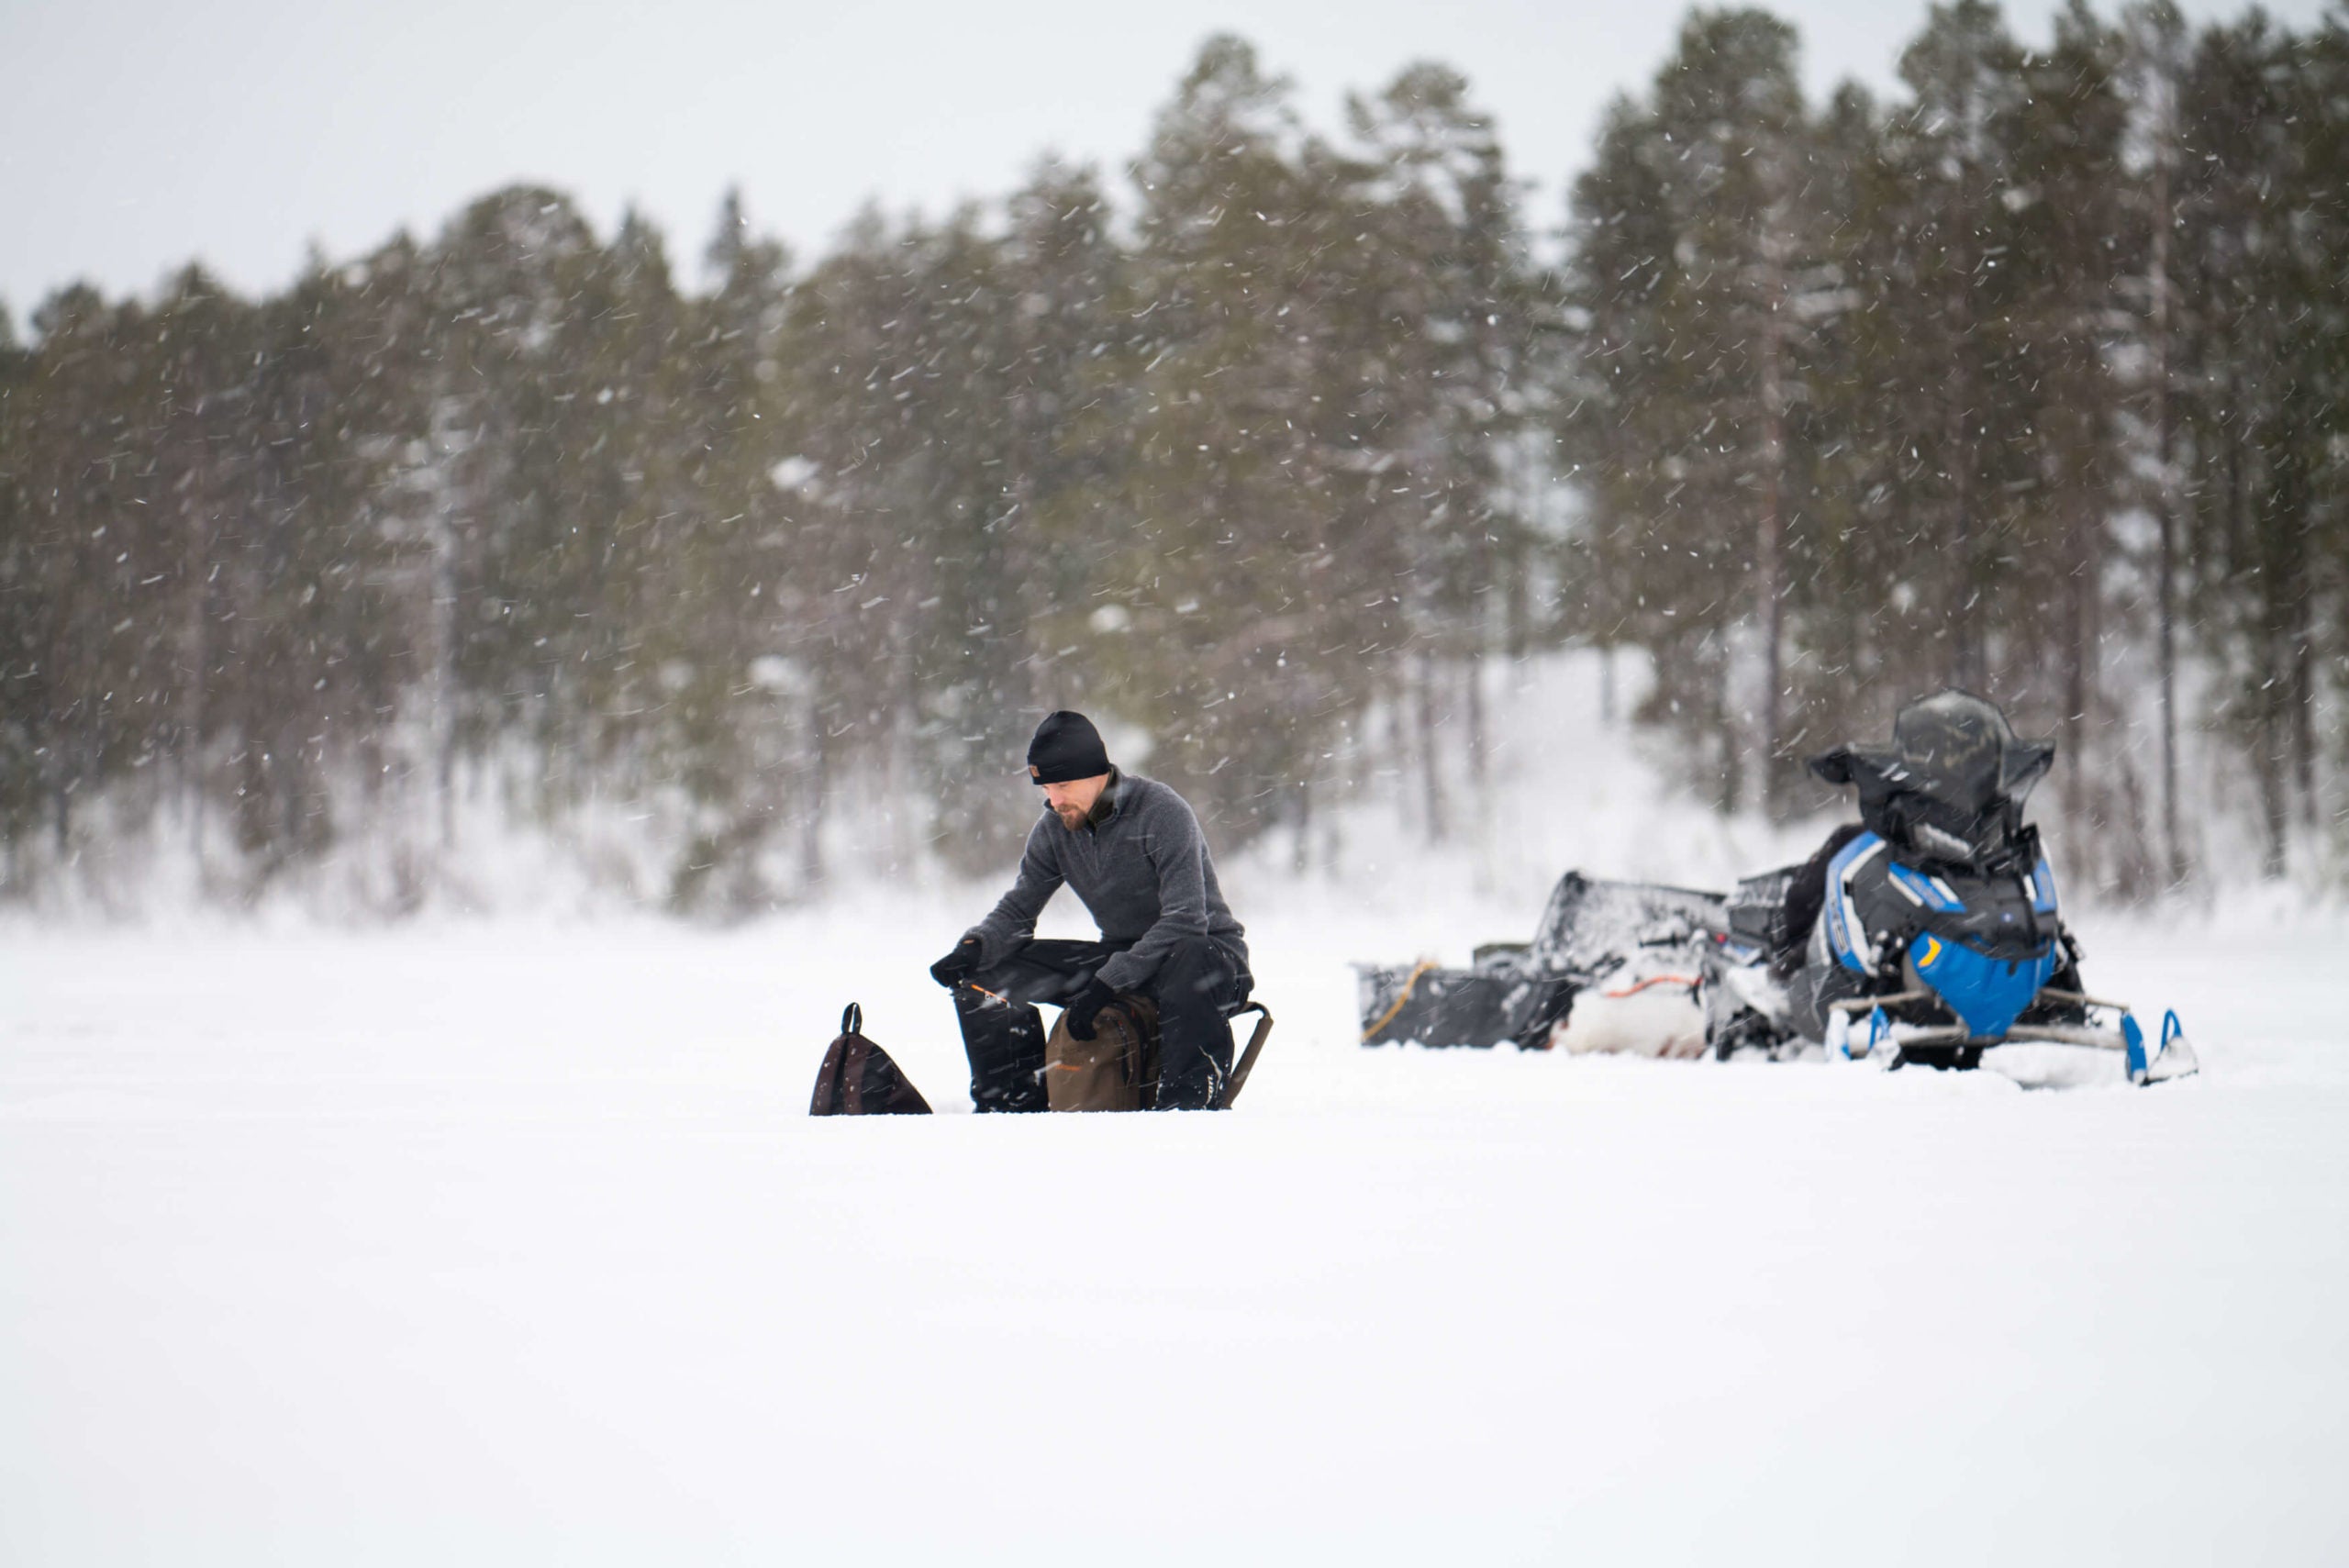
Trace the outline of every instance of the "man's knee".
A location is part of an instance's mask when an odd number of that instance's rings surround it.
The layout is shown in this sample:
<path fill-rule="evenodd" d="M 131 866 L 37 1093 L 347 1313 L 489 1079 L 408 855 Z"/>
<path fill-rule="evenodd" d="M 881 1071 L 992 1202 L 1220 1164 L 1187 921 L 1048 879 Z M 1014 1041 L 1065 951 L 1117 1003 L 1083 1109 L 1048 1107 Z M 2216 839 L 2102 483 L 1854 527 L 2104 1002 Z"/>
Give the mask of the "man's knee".
<path fill-rule="evenodd" d="M 1007 1001 L 1019 1005 L 1063 1005 L 1088 974 L 1087 963 L 1097 967 L 1101 959 L 1090 951 L 1095 944 L 1031 940 L 1016 946 L 994 962 L 973 972 L 956 991 L 958 1006 L 992 1007 Z"/>
<path fill-rule="evenodd" d="M 1200 935 L 1178 938 L 1162 962 L 1156 986 L 1160 1006 L 1179 1006 L 1196 999 L 1220 1006 L 1237 981 L 1237 966 L 1227 950 L 1210 937 Z"/>

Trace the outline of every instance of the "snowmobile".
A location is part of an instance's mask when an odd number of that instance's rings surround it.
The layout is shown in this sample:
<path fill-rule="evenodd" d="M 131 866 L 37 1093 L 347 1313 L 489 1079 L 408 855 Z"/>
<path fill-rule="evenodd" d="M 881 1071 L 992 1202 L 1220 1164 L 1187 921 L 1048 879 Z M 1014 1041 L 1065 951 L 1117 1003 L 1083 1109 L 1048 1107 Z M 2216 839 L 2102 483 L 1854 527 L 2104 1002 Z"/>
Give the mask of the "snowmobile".
<path fill-rule="evenodd" d="M 1809 862 L 1744 878 L 1728 894 L 1587 879 L 1572 871 L 1557 884 L 1531 944 L 1480 948 L 1470 972 L 1360 965 L 1364 1043 L 1492 1044 L 1667 1056 L 1873 1058 L 1892 1067 L 1976 1068 L 1986 1051 L 2009 1043 L 2046 1042 L 2121 1051 L 2131 1081 L 2143 1084 L 2192 1074 L 2199 1063 L 2173 1010 L 2153 1043 L 2127 1006 L 2090 996 L 2080 982 L 2078 943 L 2060 919 L 2054 875 L 2022 805 L 2054 762 L 2054 745 L 2020 740 L 1994 704 L 1948 690 L 1902 708 L 1889 747 L 1842 746 L 1810 762 L 1818 777 L 1858 791 L 1861 823 L 1839 830 Z"/>

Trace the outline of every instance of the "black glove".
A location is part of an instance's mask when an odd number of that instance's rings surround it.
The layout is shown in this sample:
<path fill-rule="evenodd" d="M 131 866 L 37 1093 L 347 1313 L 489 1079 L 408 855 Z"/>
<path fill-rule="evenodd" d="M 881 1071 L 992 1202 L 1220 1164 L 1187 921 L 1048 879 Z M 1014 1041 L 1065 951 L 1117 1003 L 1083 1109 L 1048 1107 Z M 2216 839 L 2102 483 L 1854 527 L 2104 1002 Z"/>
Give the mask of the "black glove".
<path fill-rule="evenodd" d="M 965 936 L 950 953 L 930 965 L 930 973 L 939 984 L 951 990 L 980 968 L 981 940 L 976 935 Z"/>
<path fill-rule="evenodd" d="M 1070 1035 L 1075 1040 L 1088 1041 L 1095 1040 L 1094 1026 L 1098 1014 L 1115 999 L 1117 993 L 1096 977 L 1066 1006 L 1065 1020 Z"/>

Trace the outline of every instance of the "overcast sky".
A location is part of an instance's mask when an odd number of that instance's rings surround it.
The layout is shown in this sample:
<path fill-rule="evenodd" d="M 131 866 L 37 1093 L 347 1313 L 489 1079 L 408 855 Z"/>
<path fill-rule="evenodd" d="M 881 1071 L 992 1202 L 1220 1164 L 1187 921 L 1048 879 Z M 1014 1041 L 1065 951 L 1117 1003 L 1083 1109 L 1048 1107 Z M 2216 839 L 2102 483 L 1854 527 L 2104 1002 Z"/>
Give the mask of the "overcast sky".
<path fill-rule="evenodd" d="M 426 239 L 471 197 L 522 179 L 570 191 L 605 234 L 632 201 L 666 233 L 683 281 L 693 283 L 722 190 L 739 183 L 753 223 L 810 256 L 871 196 L 894 211 L 1007 192 L 1046 149 L 1113 170 L 1141 146 L 1151 118 L 1205 36 L 1228 28 L 1255 41 L 1269 67 L 1295 77 L 1309 120 L 1334 128 L 1342 93 L 1378 86 L 1411 60 L 1439 59 L 1466 72 L 1477 100 L 1495 113 L 1516 173 L 1533 181 L 1529 221 L 1555 228 L 1564 180 L 1584 162 L 1598 113 L 1612 92 L 1647 82 L 1668 50 L 1681 11 L 1615 0 L 1449 0 L 1449 4 L 1195 0 L 1148 7 L 1047 0 L 995 7 L 954 0 L 900 5 L 537 0 L 504 5 L 440 0 L 0 0 L 0 295 L 21 327 L 40 298 L 75 278 L 141 295 L 192 256 L 247 292 L 283 286 L 315 240 L 338 260 L 369 250 L 403 225 Z M 1800 26 L 1813 95 L 1851 75 L 1889 90 L 1897 54 L 1925 12 L 1903 0 L 1784 0 L 1773 8 Z M 2007 10 L 2025 45 L 2046 41 L 2056 0 L 2017 0 Z M 2268 10 L 2298 27 L 2314 23 L 2323 0 L 2275 0 Z M 2197 19 L 2237 13 L 2237 4 L 2183 0 Z"/>

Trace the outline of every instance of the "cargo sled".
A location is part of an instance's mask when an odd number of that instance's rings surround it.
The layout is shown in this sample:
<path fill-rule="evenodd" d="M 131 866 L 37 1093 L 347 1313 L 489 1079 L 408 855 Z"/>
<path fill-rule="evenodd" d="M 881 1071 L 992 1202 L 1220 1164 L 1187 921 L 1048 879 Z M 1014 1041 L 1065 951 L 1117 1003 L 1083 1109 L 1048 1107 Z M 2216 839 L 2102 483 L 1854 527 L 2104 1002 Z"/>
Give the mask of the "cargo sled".
<path fill-rule="evenodd" d="M 1672 1056 L 1700 1056 L 1706 1049 L 1702 1010 L 1696 1005 L 1704 954 L 1721 928 L 1722 895 L 1649 884 L 1593 880 L 1568 871 L 1553 891 L 1531 941 L 1479 946 L 1467 971 L 1433 965 L 1356 964 L 1365 1045 L 1409 1041 L 1434 1047 L 1489 1047 L 1507 1041 L 1527 1050 L 1553 1049 Z"/>

